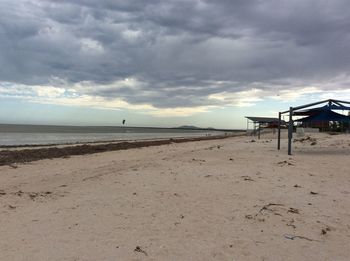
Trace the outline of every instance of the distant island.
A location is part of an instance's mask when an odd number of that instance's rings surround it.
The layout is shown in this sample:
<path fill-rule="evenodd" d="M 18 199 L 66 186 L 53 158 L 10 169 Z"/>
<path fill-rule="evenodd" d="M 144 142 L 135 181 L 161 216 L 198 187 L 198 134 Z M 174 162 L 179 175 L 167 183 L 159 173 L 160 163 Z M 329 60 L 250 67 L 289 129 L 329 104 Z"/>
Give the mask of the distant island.
<path fill-rule="evenodd" d="M 188 125 L 184 125 L 177 128 L 184 129 L 214 129 L 212 130 L 216 129 L 212 127 L 202 128 L 196 126 Z"/>
<path fill-rule="evenodd" d="M 188 129 L 201 129 L 199 127 L 190 125 L 184 125 L 177 128 Z"/>

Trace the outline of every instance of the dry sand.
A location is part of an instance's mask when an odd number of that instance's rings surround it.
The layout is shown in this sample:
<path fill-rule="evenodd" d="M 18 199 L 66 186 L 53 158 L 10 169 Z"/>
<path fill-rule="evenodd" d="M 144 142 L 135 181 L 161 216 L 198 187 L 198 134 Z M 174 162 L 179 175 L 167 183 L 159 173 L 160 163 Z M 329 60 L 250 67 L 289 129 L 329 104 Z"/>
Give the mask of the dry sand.
<path fill-rule="evenodd" d="M 350 135 L 311 134 L 318 144 L 311 145 L 312 139 L 294 143 L 293 157 L 286 155 L 286 140 L 282 140 L 282 151 L 276 151 L 276 140 L 263 137 L 251 143 L 251 137 L 238 137 L 221 140 L 201 141 L 109 152 L 21 164 L 17 168 L 6 166 L 0 167 L 0 260 L 266 260 L 350 260 Z"/>

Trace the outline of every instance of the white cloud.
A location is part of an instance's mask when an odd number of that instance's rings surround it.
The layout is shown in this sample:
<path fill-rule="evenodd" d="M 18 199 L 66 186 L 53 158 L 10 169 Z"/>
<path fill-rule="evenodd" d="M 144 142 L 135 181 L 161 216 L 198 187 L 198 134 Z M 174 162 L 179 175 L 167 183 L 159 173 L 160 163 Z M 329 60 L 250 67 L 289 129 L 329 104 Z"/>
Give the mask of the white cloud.
<path fill-rule="evenodd" d="M 101 43 L 93 39 L 86 38 L 82 38 L 80 42 L 81 46 L 81 51 L 88 54 L 100 54 L 104 53 L 104 49 Z"/>
<path fill-rule="evenodd" d="M 230 92 L 223 92 L 215 94 L 209 95 L 209 99 L 217 100 L 223 103 L 221 104 L 224 105 L 243 107 L 254 106 L 256 102 L 261 101 L 263 96 L 264 96 L 264 91 L 260 89 L 256 89 L 255 88 L 245 91 L 229 93 Z"/>
<path fill-rule="evenodd" d="M 204 112 L 208 111 L 209 106 L 195 107 L 163 108 L 157 108 L 149 104 L 131 104 L 120 98 L 108 98 L 78 93 L 85 88 L 91 88 L 93 87 L 92 83 L 86 82 L 82 83 L 76 84 L 68 88 L 48 86 L 31 86 L 8 83 L 4 83 L 0 84 L 0 97 L 10 97 L 24 100 L 35 103 L 60 105 L 65 106 L 74 106 L 113 110 L 127 109 L 150 115 L 157 117 L 182 117 Z M 102 86 L 105 88 L 120 88 L 124 86 L 128 86 L 134 88 L 141 83 L 135 79 L 123 79 L 107 86 Z"/>
<path fill-rule="evenodd" d="M 138 30 L 133 30 L 127 29 L 123 31 L 122 32 L 122 37 L 126 40 L 132 42 L 136 41 L 140 36 L 141 36 L 142 32 Z"/>
<path fill-rule="evenodd" d="M 116 110 L 125 109 L 137 111 L 137 112 L 150 115 L 157 117 L 183 117 L 205 112 L 208 112 L 209 107 L 181 108 L 163 108 L 165 109 L 156 108 L 149 104 L 142 104 L 136 105 L 130 104 L 120 99 L 108 99 L 101 97 L 96 97 L 87 95 L 83 95 L 78 97 L 52 97 L 47 96 L 43 97 L 32 97 L 28 98 L 31 102 L 47 104 L 51 104 L 69 106 L 89 107 L 89 108 L 93 107 L 99 109 L 109 109 Z"/>
<path fill-rule="evenodd" d="M 297 100 L 308 95 L 312 95 L 321 93 L 323 91 L 318 88 L 314 87 L 305 87 L 303 88 L 296 88 L 284 90 L 282 90 L 275 92 L 278 94 L 271 96 L 270 97 L 270 98 L 281 101 L 286 102 L 296 101 Z"/>
<path fill-rule="evenodd" d="M 350 87 L 349 89 L 337 90 L 323 92 L 320 96 L 321 99 L 335 99 L 339 100 L 350 101 Z"/>
<path fill-rule="evenodd" d="M 60 86 L 65 86 L 66 88 L 70 88 L 82 94 L 85 93 L 95 92 L 100 91 L 117 90 L 121 88 L 138 89 L 143 86 L 144 86 L 145 83 L 135 78 L 131 77 L 132 78 L 127 78 L 114 81 L 110 83 L 103 84 L 99 84 L 89 81 L 85 81 L 79 82 L 72 84 L 67 83 L 67 82 L 63 85 Z"/>
<path fill-rule="evenodd" d="M 51 86 L 37 86 L 33 87 L 35 91 L 39 97 L 49 97 L 51 98 L 58 97 L 64 94 L 66 91 L 65 89 L 53 87 Z"/>
<path fill-rule="evenodd" d="M 172 108 L 158 109 L 153 107 L 152 109 L 144 113 L 157 117 L 184 117 L 206 112 L 207 112 L 214 106 L 202 106 L 200 107 L 188 107 Z"/>

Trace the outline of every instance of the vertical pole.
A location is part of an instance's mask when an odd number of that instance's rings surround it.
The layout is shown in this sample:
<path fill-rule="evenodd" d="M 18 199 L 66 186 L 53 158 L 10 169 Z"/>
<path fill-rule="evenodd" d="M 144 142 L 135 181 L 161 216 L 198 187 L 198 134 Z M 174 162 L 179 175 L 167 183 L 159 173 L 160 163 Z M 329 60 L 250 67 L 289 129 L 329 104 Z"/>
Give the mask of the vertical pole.
<path fill-rule="evenodd" d="M 281 130 L 281 112 L 279 112 L 278 127 L 278 138 L 277 145 L 277 149 L 280 150 L 280 146 Z"/>
<path fill-rule="evenodd" d="M 261 126 L 259 121 L 258 128 L 258 139 L 260 139 L 260 126 Z"/>
<path fill-rule="evenodd" d="M 294 108 L 290 107 L 289 114 L 289 119 L 288 136 L 288 155 L 292 155 L 291 151 L 292 143 L 293 124 L 292 116 L 293 112 L 293 109 Z"/>

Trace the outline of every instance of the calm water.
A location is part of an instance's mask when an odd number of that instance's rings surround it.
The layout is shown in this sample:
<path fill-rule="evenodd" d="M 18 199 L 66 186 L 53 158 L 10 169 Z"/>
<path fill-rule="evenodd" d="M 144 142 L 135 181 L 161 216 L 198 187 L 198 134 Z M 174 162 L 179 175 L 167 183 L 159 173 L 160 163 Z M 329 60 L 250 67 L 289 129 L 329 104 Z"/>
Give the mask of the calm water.
<path fill-rule="evenodd" d="M 0 124 L 0 146 L 33 145 L 58 144 L 105 141 L 122 140 L 129 140 L 152 139 L 179 137 L 194 137 L 210 135 L 218 135 L 225 133 L 221 131 L 203 130 L 172 129 L 150 128 L 117 127 L 99 127 L 93 126 L 89 127 L 67 126 L 56 126 L 34 125 L 8 125 Z"/>

